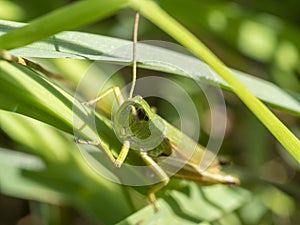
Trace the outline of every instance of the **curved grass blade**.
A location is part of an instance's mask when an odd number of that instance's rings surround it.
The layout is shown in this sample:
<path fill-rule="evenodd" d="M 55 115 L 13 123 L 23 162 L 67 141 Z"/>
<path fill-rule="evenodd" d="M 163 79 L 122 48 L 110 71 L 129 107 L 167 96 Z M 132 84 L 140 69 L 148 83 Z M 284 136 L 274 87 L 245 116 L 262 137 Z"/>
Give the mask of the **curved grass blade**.
<path fill-rule="evenodd" d="M 249 192 L 237 187 L 230 187 L 219 185 L 201 187 L 191 182 L 184 182 L 185 184 L 181 191 L 173 190 L 169 192 L 169 196 L 164 200 L 159 200 L 159 204 L 164 208 L 157 213 L 153 213 L 152 207 L 146 207 L 117 224 L 119 225 L 132 224 L 139 224 L 137 223 L 146 224 L 189 224 L 193 225 L 205 223 L 216 222 L 229 213 L 234 211 L 243 206 L 251 199 L 251 195 Z"/>
<path fill-rule="evenodd" d="M 14 151 L 0 151 L 0 189 L 2 193 L 23 198 L 38 200 L 58 204 L 71 204 L 95 218 L 100 223 L 111 223 L 116 222 L 122 219 L 130 213 L 130 208 L 121 186 L 107 180 L 95 173 L 85 162 L 79 152 L 75 143 L 70 136 L 63 135 L 56 129 L 48 125 L 32 119 L 15 113 L 7 112 L 0 110 L 0 117 L 1 128 L 13 139 L 27 147 L 27 151 L 32 154 L 40 156 L 41 158 L 27 154 Z M 110 211 L 113 207 L 117 215 L 111 216 Z M 55 116 L 50 118 L 56 120 Z"/>
<path fill-rule="evenodd" d="M 25 185 L 23 190 L 21 185 L 12 193 L 8 187 L 16 183 L 6 184 L 7 176 L 11 176 L 11 179 L 16 179 L 16 182 L 23 182 L 24 179 L 38 184 L 40 188 L 49 188 L 60 193 L 62 197 L 61 201 L 74 202 L 78 207 L 91 211 L 97 220 L 101 220 L 103 217 L 102 213 L 97 215 L 93 212 L 105 211 L 99 203 L 99 201 L 103 202 L 110 201 L 110 204 L 118 204 L 119 208 L 121 199 L 118 194 L 113 196 L 118 199 L 112 200 L 109 196 L 109 190 L 120 192 L 119 186 L 111 183 L 107 184 L 103 183 L 102 179 L 90 173 L 85 162 L 79 160 L 76 156 L 77 150 L 70 146 L 66 150 L 54 148 L 58 146 L 48 146 L 47 142 L 43 141 L 44 136 L 39 138 L 36 134 L 51 133 L 47 131 L 44 132 L 39 129 L 50 129 L 50 127 L 36 127 L 30 120 L 14 115 L 8 115 L 4 113 L 0 116 L 3 122 L 3 128 L 11 137 L 32 149 L 32 153 L 39 155 L 47 162 L 46 166 L 46 170 L 36 171 L 27 171 L 20 177 L 14 177 L 15 172 L 6 176 L 0 174 L 1 183 L 5 182 L 6 188 L 6 193 L 10 193 L 22 197 L 30 197 L 39 200 L 48 200 L 28 195 L 32 189 L 27 190 Z M 18 64 L 0 61 L 0 78 L 3 88 L 0 96 L 5 96 L 5 98 L 0 98 L 0 108 L 10 111 L 12 108 L 16 112 L 30 116 L 71 133 L 72 127 L 72 106 L 67 102 L 71 101 L 75 104 L 80 104 L 67 93 L 47 79 L 41 76 L 28 68 Z M 104 118 L 100 118 L 98 123 L 101 127 L 100 137 L 113 148 L 120 148 L 118 143 L 115 139 L 114 133 L 110 126 Z M 164 211 L 173 204 L 177 204 L 173 201 L 162 205 L 161 210 Z M 20 171 L 17 162 L 12 169 L 14 171 Z M 23 136 L 23 132 L 29 132 L 27 136 Z M 83 111 L 78 111 L 83 114 L 87 112 Z M 70 179 L 65 174 L 70 174 Z M 95 197 L 97 192 L 100 197 Z M 175 202 L 181 200 L 176 198 Z M 108 204 L 104 204 L 106 209 Z M 86 186 L 87 182 L 91 185 Z M 120 215 L 124 215 L 123 211 Z"/>
<path fill-rule="evenodd" d="M 289 153 L 300 163 L 300 141 L 277 117 L 257 98 L 251 92 L 239 79 L 235 77 L 222 61 L 217 58 L 208 48 L 189 31 L 170 16 L 152 1 L 140 0 L 131 0 L 131 4 L 133 8 L 140 11 L 139 12 L 184 46 L 186 47 L 198 57 L 201 58 L 216 72 L 230 85 L 233 91 L 257 117 Z"/>
<path fill-rule="evenodd" d="M 0 37 L 0 49 L 10 49 L 20 47 L 28 44 L 48 37 L 61 31 L 75 28 L 86 24 L 94 21 L 102 19 L 112 14 L 118 10 L 126 6 L 128 0 L 112 0 L 108 1 L 104 0 L 91 0 L 87 1 L 79 1 L 74 3 L 58 9 L 47 14 L 34 20 L 29 24 L 14 30 Z"/>
<path fill-rule="evenodd" d="M 49 202 L 49 203 L 58 204 L 64 202 L 65 198 L 62 194 L 46 186 L 41 185 L 37 182 L 33 180 L 26 178 L 22 173 L 23 170 L 33 171 L 37 171 L 43 169 L 44 165 L 43 161 L 39 158 L 25 153 L 18 152 L 8 149 L 0 148 L 0 185 L 1 193 L 17 197 Z"/>
<path fill-rule="evenodd" d="M 91 0 L 72 4 L 73 5 L 54 11 L 43 17 L 37 19 L 30 24 L 18 29 L 16 29 L 4 35 L 0 36 L 0 47 L 8 49 L 22 46 L 56 33 L 65 29 L 73 28 L 80 25 L 90 22 L 98 18 L 105 17 L 117 9 L 116 5 L 121 7 L 122 3 L 130 4 L 134 9 L 142 11 L 141 13 L 190 50 L 197 56 L 204 59 L 231 87 L 235 93 L 249 108 L 296 160 L 300 163 L 300 142 L 286 126 L 258 99 L 247 88 L 243 83 L 239 81 L 225 65 L 201 42 L 186 29 L 155 4 L 151 1 L 140 1 L 132 0 L 124 1 L 120 0 L 110 1 L 111 5 L 101 1 L 93 1 Z M 82 4 L 86 3 L 92 5 L 92 3 L 96 4 L 102 2 L 105 10 L 100 10 L 100 14 L 92 13 L 91 18 L 89 15 L 92 9 L 87 10 L 82 8 Z M 85 19 L 80 19 L 73 24 L 75 17 L 67 16 L 66 24 L 61 22 L 60 17 L 75 13 L 76 16 L 80 15 L 81 9 L 86 15 Z M 51 24 L 46 30 L 43 28 Z M 95 5 L 97 10 L 100 5 Z"/>
<path fill-rule="evenodd" d="M 15 55 L 23 57 L 46 58 L 63 58 L 84 59 L 99 60 L 117 63 L 129 63 L 131 59 L 127 58 L 123 55 L 110 55 L 113 50 L 130 44 L 130 41 L 104 36 L 79 32 L 63 32 L 43 41 L 34 43 L 24 47 L 9 51 Z M 232 87 L 226 82 L 219 75 L 212 71 L 207 71 L 207 66 L 197 59 L 193 57 L 158 47 L 144 44 L 138 44 L 139 52 L 139 66 L 144 68 L 185 76 L 187 75 L 181 71 L 167 66 L 168 62 L 160 64 L 154 64 L 143 60 L 145 54 L 150 55 L 154 59 L 157 54 L 161 58 L 172 59 L 174 63 L 189 72 L 191 76 L 203 81 L 214 85 L 218 85 L 227 90 L 232 91 Z M 267 104 L 271 106 L 300 116 L 300 96 L 298 93 L 288 92 L 269 82 L 237 70 L 231 70 L 234 76 L 241 80 L 253 94 Z M 0 20 L 0 34 L 19 26 L 24 24 L 20 23 Z"/>

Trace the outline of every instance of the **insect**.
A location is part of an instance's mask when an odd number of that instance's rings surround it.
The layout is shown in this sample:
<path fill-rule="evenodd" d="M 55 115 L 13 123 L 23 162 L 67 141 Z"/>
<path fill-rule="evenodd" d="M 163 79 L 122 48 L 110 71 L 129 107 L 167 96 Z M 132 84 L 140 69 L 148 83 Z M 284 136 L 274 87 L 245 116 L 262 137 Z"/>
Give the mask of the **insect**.
<path fill-rule="evenodd" d="M 175 176 L 209 184 L 214 184 L 218 183 L 225 184 L 239 184 L 239 179 L 232 175 L 228 175 L 221 172 L 220 163 L 217 159 L 212 160 L 205 170 L 199 168 L 200 163 L 203 158 L 204 154 L 208 150 L 194 142 L 194 141 L 152 111 L 148 103 L 140 96 L 133 96 L 133 94 L 136 78 L 136 49 L 139 14 L 136 13 L 133 36 L 133 79 L 132 86 L 130 91 L 129 98 L 125 100 L 121 92 L 119 87 L 113 87 L 98 96 L 97 98 L 84 103 L 86 105 L 93 105 L 109 94 L 113 93 L 117 100 L 118 108 L 113 118 L 113 125 L 116 134 L 123 145 L 118 156 L 115 158 L 110 150 L 107 146 L 100 143 L 78 139 L 78 143 L 85 144 L 93 144 L 100 145 L 110 159 L 116 167 L 121 167 L 126 158 L 130 148 L 138 150 L 141 157 L 147 165 L 151 167 L 155 174 L 160 178 L 161 182 L 154 185 L 148 192 L 149 201 L 153 204 L 157 211 L 158 207 L 156 200 L 155 193 L 168 184 L 170 175 L 172 175 L 172 171 L 176 171 Z M 183 165 L 181 169 L 176 170 L 179 164 Z M 163 168 L 158 164 L 164 162 Z"/>

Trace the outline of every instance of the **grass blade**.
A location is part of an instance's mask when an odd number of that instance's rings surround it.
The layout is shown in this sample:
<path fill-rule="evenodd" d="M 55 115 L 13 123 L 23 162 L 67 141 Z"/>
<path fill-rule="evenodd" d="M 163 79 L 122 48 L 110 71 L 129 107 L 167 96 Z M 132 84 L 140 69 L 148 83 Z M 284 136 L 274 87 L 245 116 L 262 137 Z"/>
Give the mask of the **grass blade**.
<path fill-rule="evenodd" d="M 207 222 L 214 222 L 223 218 L 223 216 L 240 208 L 250 199 L 250 193 L 238 187 L 230 187 L 219 185 L 201 187 L 191 182 L 186 182 L 185 191 L 181 191 L 173 190 L 169 192 L 169 196 L 164 200 L 160 200 L 159 203 L 162 208 L 158 213 L 155 213 L 151 207 L 146 207 L 117 224 L 120 225 L 141 223 L 142 224 L 196 224 Z M 223 201 L 219 201 L 221 197 Z"/>
<path fill-rule="evenodd" d="M 80 154 L 72 137 L 68 135 L 64 135 L 56 129 L 50 126 L 30 118 L 15 113 L 0 111 L 0 120 L 2 129 L 13 139 L 24 146 L 28 152 L 40 156 L 41 158 L 28 154 L 10 150 L 0 149 L 0 188 L 3 193 L 14 196 L 57 204 L 71 204 L 82 211 L 91 216 L 99 223 L 111 223 L 116 222 L 122 219 L 130 213 L 130 208 L 121 186 L 105 179 L 97 174 L 89 167 Z M 112 207 L 118 216 L 109 214 Z"/>
<path fill-rule="evenodd" d="M 152 22 L 155 24 L 192 52 L 198 57 L 202 59 L 226 81 L 230 85 L 234 92 L 265 126 L 292 156 L 300 163 L 300 141 L 277 117 L 257 98 L 247 88 L 240 80 L 236 78 L 228 68 L 199 40 L 191 33 L 152 1 L 138 0 L 131 0 L 132 7 L 139 11 Z"/>
<path fill-rule="evenodd" d="M 118 54 L 110 55 L 114 49 L 117 49 L 130 44 L 130 41 L 109 37 L 79 32 L 64 32 L 44 41 L 34 43 L 24 47 L 9 51 L 15 55 L 23 57 L 48 58 L 65 58 L 98 60 L 119 63 L 129 63 L 131 59 L 125 55 Z M 189 71 L 191 76 L 196 78 L 204 82 L 220 86 L 225 89 L 232 91 L 232 87 L 216 73 L 210 70 L 209 75 L 205 64 L 193 57 L 158 47 L 141 43 L 138 45 L 139 51 L 139 66 L 145 68 L 152 70 L 163 71 L 168 73 L 186 76 L 182 71 L 167 66 L 169 62 L 161 60 L 161 64 L 154 64 L 142 59 L 153 58 L 170 59 L 175 65 L 179 65 L 185 71 Z M 270 106 L 289 112 L 296 114 L 300 116 L 300 95 L 296 93 L 284 91 L 272 83 L 242 72 L 235 70 L 231 70 L 234 76 L 243 82 L 251 92 L 255 94 L 260 99 Z M 0 20 L 0 34 L 8 31 L 16 27 L 22 26 L 24 24 L 13 22 Z"/>
<path fill-rule="evenodd" d="M 126 6 L 127 0 L 112 0 L 108 1 L 104 0 L 90 0 L 86 1 L 80 1 L 58 9 L 32 21 L 31 23 L 20 28 L 14 30 L 0 37 L 0 49 L 10 49 L 20 47 L 26 45 L 35 41 L 43 39 L 48 37 L 61 31 L 72 29 L 86 24 L 97 20 L 102 19 L 112 14 L 118 10 Z"/>

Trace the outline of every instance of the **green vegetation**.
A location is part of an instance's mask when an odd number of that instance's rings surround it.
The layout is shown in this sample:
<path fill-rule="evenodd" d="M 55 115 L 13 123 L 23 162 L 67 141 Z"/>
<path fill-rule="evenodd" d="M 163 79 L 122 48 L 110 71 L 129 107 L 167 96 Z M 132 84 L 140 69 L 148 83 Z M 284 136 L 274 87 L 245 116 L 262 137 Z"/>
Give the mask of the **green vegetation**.
<path fill-rule="evenodd" d="M 0 1 L 0 49 L 9 50 L 11 54 L 29 59 L 60 76 L 56 79 L 31 67 L 0 59 L 0 193 L 0 223 L 13 224 L 21 220 L 37 221 L 36 224 L 208 224 L 295 224 L 299 219 L 299 172 L 300 152 L 299 129 L 300 101 L 299 30 L 297 18 L 297 1 L 275 4 L 270 1 L 248 5 L 228 1 L 170 0 L 158 1 L 134 0 L 93 0 L 69 2 L 65 0 L 45 1 Z M 231 173 L 238 174 L 241 179 L 241 185 L 237 187 L 217 185 L 204 187 L 194 182 L 172 178 L 170 184 L 158 193 L 161 210 L 156 214 L 145 196 L 149 186 L 141 187 L 121 185 L 104 178 L 89 166 L 74 140 L 74 133 L 93 140 L 98 136 L 114 152 L 118 152 L 121 146 L 114 134 L 110 121 L 111 97 L 97 105 L 99 113 L 95 113 L 96 131 L 89 127 L 81 128 L 90 115 L 81 104 L 83 98 L 90 99 L 97 94 L 105 78 L 105 65 L 128 65 L 131 57 L 120 53 L 112 54 L 113 50 L 130 43 L 135 10 L 140 10 L 141 16 L 139 40 L 152 39 L 177 42 L 208 64 L 215 73 L 213 80 L 204 67 L 192 74 L 195 79 L 209 85 L 219 86 L 223 89 L 227 110 L 227 128 L 225 138 L 219 154 L 228 157 L 234 163 L 226 169 Z M 209 109 L 205 101 L 205 95 L 194 86 L 194 82 L 184 73 L 168 66 L 167 62 L 155 63 L 139 60 L 138 77 L 150 75 L 167 77 L 180 83 L 196 103 L 203 102 L 197 107 L 201 124 L 201 144 L 205 143 L 209 136 Z M 144 56 L 174 58 L 179 63 L 192 58 L 186 54 L 152 46 L 142 45 L 138 55 L 141 60 Z M 176 124 L 176 116 L 164 101 L 149 99 L 163 117 Z M 98 74 L 80 89 L 80 100 L 76 88 L 94 59 L 102 62 L 93 73 Z M 117 73 L 106 86 L 117 85 L 122 86 L 130 81 L 130 69 L 125 68 Z M 13 208 L 12 216 L 6 213 L 5 205 L 17 200 L 27 205 L 27 209 Z M 96 151 L 100 158 L 107 157 L 101 150 L 85 145 L 86 152 Z M 199 67 L 192 59 L 185 69 Z M 135 163 L 136 158 L 132 157 L 128 159 Z M 212 52 L 220 57 L 221 62 Z"/>

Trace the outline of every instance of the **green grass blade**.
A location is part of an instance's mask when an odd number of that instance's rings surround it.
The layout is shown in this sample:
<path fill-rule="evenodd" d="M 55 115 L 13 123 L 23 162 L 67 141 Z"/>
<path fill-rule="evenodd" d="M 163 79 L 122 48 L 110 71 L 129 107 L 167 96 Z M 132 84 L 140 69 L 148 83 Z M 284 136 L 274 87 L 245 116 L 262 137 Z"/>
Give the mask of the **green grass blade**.
<path fill-rule="evenodd" d="M 0 111 L 0 120 L 2 129 L 14 140 L 26 147 L 28 152 L 41 156 L 42 160 L 40 158 L 27 154 L 14 151 L 0 151 L 0 190 L 5 194 L 57 204 L 71 204 L 95 218 L 100 223 L 109 223 L 116 222 L 122 219 L 130 213 L 128 203 L 121 186 L 109 181 L 95 173 L 86 163 L 80 154 L 76 144 L 72 137 L 64 135 L 56 129 L 50 126 L 30 118 L 15 113 Z M 118 216 L 109 213 L 112 207 Z"/>
<path fill-rule="evenodd" d="M 226 81 L 230 85 L 234 92 L 247 106 L 266 127 L 291 155 L 300 163 L 300 140 L 276 117 L 259 99 L 254 96 L 240 80 L 235 77 L 232 73 L 209 49 L 190 32 L 164 11 L 156 4 L 152 1 L 138 0 L 131 0 L 132 7 L 139 11 L 147 18 L 192 52 L 198 57 L 202 59 Z"/>
<path fill-rule="evenodd" d="M 21 65 L 4 61 L 0 61 L 0 80 L 2 87 L 0 90 L 0 109 L 16 112 L 25 115 L 54 126 L 59 129 L 67 132 L 73 135 L 73 129 L 77 129 L 80 130 L 82 128 L 74 126 L 74 116 L 80 123 L 85 124 L 88 113 L 82 106 L 82 104 L 67 92 L 49 80 L 30 69 Z M 99 116 L 95 118 L 103 133 L 103 141 L 114 140 L 114 136 L 111 132 L 111 127 L 109 124 L 108 120 L 103 117 Z M 93 135 L 97 135 L 88 125 L 85 132 Z M 73 110 L 78 112 L 74 114 Z"/>
<path fill-rule="evenodd" d="M 204 45 L 187 30 L 151 1 L 141 1 L 131 0 L 132 7 L 141 11 L 141 13 L 183 45 L 189 49 L 197 56 L 204 59 L 231 87 L 240 98 L 261 121 L 298 162 L 300 162 L 300 142 L 268 108 L 248 90 L 246 86 L 233 76 L 232 72 Z M 79 2 L 55 11 L 45 16 L 35 20 L 31 24 L 7 33 L 7 34 L 0 36 L 0 47 L 8 49 L 22 46 L 32 42 L 49 36 L 65 29 L 70 29 L 109 15 L 121 7 L 123 7 L 129 2 L 120 0 L 110 1 L 90 1 Z M 60 22 L 62 17 L 65 17 L 65 23 Z M 99 10 L 100 2 L 102 8 Z M 96 15 L 97 9 L 100 13 Z M 96 11 L 89 11 L 93 9 Z"/>
<path fill-rule="evenodd" d="M 79 1 L 64 7 L 58 9 L 32 21 L 31 23 L 20 28 L 14 30 L 0 37 L 0 49 L 10 49 L 20 47 L 26 45 L 35 41 L 43 39 L 48 37 L 61 31 L 76 28 L 91 22 L 102 19 L 112 14 L 118 10 L 126 6 L 127 0 L 112 0 L 108 1 L 104 0 L 89 0 L 87 1 Z"/>
<path fill-rule="evenodd" d="M 65 137 L 56 129 L 46 124 L 25 116 L 19 114 L 6 111 L 0 109 L 0 117 L 1 129 L 14 140 L 19 143 L 20 143 L 28 148 L 30 153 L 41 157 L 45 161 L 51 163 L 66 162 L 71 159 L 69 149 L 73 149 L 76 150 L 76 146 L 69 139 Z"/>
<path fill-rule="evenodd" d="M 109 55 L 113 50 L 130 44 L 130 41 L 109 37 L 79 32 L 65 32 L 55 35 L 55 38 L 48 39 L 44 41 L 34 43 L 27 46 L 9 51 L 13 54 L 23 57 L 50 58 L 82 58 L 86 59 L 107 61 L 119 63 L 129 63 L 131 58 L 127 58 L 123 55 Z M 200 63 L 198 59 L 179 53 L 158 47 L 141 44 L 139 47 L 139 66 L 145 68 L 152 70 L 162 71 L 179 75 L 186 76 L 181 70 L 177 70 L 169 67 L 167 61 L 159 64 L 155 64 L 142 60 L 146 57 L 172 59 L 172 63 L 181 67 L 185 71 L 190 71 L 190 75 L 200 80 L 214 85 L 218 85 L 225 89 L 232 91 L 232 87 L 217 74 L 213 72 L 208 72 L 205 66 Z M 236 70 L 232 70 L 233 75 L 242 81 L 246 85 L 248 89 L 267 104 L 273 107 L 296 114 L 300 116 L 300 95 L 296 93 L 284 91 L 272 83 L 250 75 Z M 16 27 L 22 26 L 24 24 L 13 22 L 0 20 L 0 34 L 8 31 Z"/>
<path fill-rule="evenodd" d="M 169 196 L 164 200 L 159 200 L 159 204 L 162 209 L 156 214 L 151 207 L 146 207 L 117 224 L 120 225 L 141 223 L 144 224 L 189 224 L 193 225 L 206 222 L 214 222 L 221 219 L 226 215 L 236 210 L 244 205 L 248 202 L 251 196 L 249 192 L 237 187 L 231 187 L 220 185 L 201 187 L 191 182 L 186 182 L 185 191 L 181 191 L 173 190 L 169 192 Z M 219 201 L 221 197 L 222 201 Z"/>
<path fill-rule="evenodd" d="M 0 101 L 1 109 L 17 112 L 37 119 L 57 127 L 62 130 L 72 133 L 72 119 L 73 115 L 72 108 L 72 97 L 57 87 L 47 80 L 42 78 L 33 71 L 21 65 L 14 65 L 4 61 L 0 61 L 0 79 L 2 86 L 0 93 Z M 54 97 L 56 96 L 60 96 L 60 98 Z"/>
<path fill-rule="evenodd" d="M 0 117 L 3 130 L 14 139 L 31 149 L 32 153 L 39 155 L 45 160 L 47 166 L 46 170 L 38 171 L 27 171 L 19 177 L 22 165 L 16 162 L 16 164 L 10 164 L 3 156 L 0 160 L 1 169 L 4 171 L 12 166 L 13 174 L 5 174 L 0 173 L 0 178 L 1 184 L 5 186 L 5 193 L 21 197 L 47 201 L 47 199 L 43 199 L 36 196 L 29 195 L 35 187 L 30 187 L 17 185 L 22 182 L 30 182 L 37 183 L 42 190 L 48 189 L 58 193 L 56 197 L 57 201 L 69 202 L 73 203 L 78 207 L 83 210 L 91 212 L 97 221 L 102 221 L 104 215 L 111 215 L 107 206 L 109 205 L 116 210 L 120 206 L 119 218 L 128 213 L 123 206 L 127 201 L 119 196 L 122 194 L 120 186 L 111 183 L 90 171 L 90 169 L 80 156 L 78 156 L 79 152 L 75 147 L 75 143 L 71 141 L 67 147 L 59 147 L 67 144 L 59 144 L 63 141 L 53 132 L 53 128 L 24 117 L 2 112 Z M 72 109 L 69 104 L 64 105 L 65 99 L 68 99 L 76 104 L 80 104 L 68 94 L 45 78 L 25 67 L 2 61 L 0 65 L 1 72 L 5 71 L 5 73 L 0 73 L 1 82 L 5 88 L 3 88 L 0 96 L 6 96 L 6 98 L 0 98 L 0 107 L 9 110 L 10 106 L 16 112 L 28 115 L 42 121 L 48 116 L 46 122 L 52 125 L 60 124 L 62 130 L 70 131 L 70 123 L 72 115 L 67 112 Z M 112 147 L 118 146 L 112 129 L 103 119 L 102 130 L 100 126 L 99 136 Z M 178 198 L 161 206 L 162 213 L 169 210 L 175 204 L 191 202 L 191 198 L 179 197 L 177 193 Z M 49 145 L 49 140 L 45 140 L 44 133 L 47 133 L 47 137 L 53 142 L 53 146 Z M 148 205 L 146 212 L 153 210 L 152 205 Z M 13 89 L 15 94 L 10 96 L 9 89 Z M 11 185 L 18 186 L 17 189 L 10 189 Z M 16 181 L 10 184 L 9 179 L 15 179 Z M 228 208 L 231 203 L 229 201 L 225 201 Z M 111 217 L 104 221 L 112 221 Z M 99 202 L 105 202 L 104 206 Z M 234 199 L 238 200 L 236 195 Z M 34 110 L 30 109 L 35 106 Z M 193 203 L 197 204 L 198 200 Z M 84 110 L 80 113 L 84 114 Z"/>
<path fill-rule="evenodd" d="M 22 174 L 23 170 L 37 171 L 41 169 L 44 165 L 43 161 L 39 158 L 25 153 L 18 152 L 8 149 L 0 148 L 0 185 L 1 193 L 17 197 L 37 200 L 44 201 L 55 204 L 59 203 L 64 202 L 65 198 L 62 194 L 46 186 L 42 185 L 35 181 L 27 178 Z"/>

